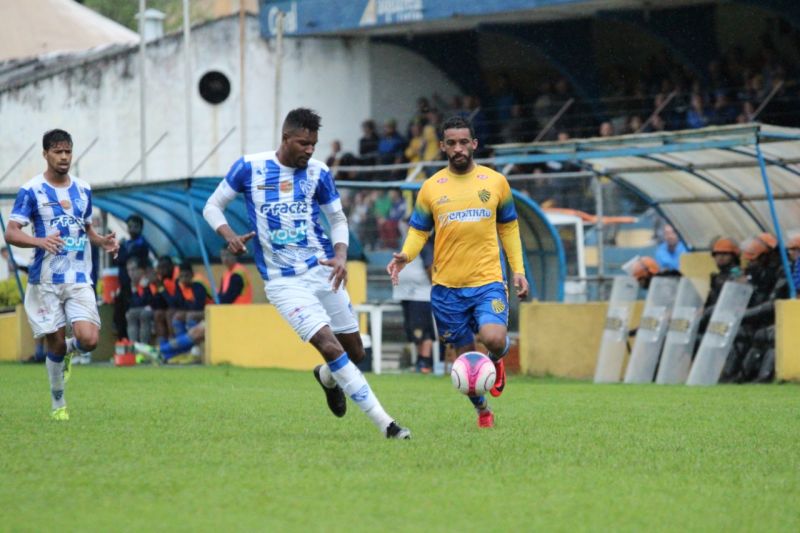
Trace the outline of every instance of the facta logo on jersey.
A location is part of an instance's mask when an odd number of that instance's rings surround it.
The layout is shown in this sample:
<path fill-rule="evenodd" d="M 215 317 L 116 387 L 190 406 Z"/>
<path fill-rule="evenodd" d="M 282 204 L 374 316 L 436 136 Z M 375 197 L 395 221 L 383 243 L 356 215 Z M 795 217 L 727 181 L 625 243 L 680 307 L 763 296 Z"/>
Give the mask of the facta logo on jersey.
<path fill-rule="evenodd" d="M 299 226 L 292 228 L 283 228 L 272 230 L 268 230 L 267 234 L 273 244 L 283 245 L 294 244 L 307 240 L 307 225 L 304 223 Z"/>
<path fill-rule="evenodd" d="M 438 216 L 439 226 L 443 227 L 452 222 L 476 222 L 485 219 L 491 218 L 491 213 L 488 209 L 482 208 L 479 209 L 473 208 L 445 213 Z"/>
<path fill-rule="evenodd" d="M 277 202 L 279 203 L 263 204 L 260 208 L 261 214 L 265 216 L 276 216 L 284 214 L 299 215 L 308 215 L 309 207 L 306 202 Z"/>
<path fill-rule="evenodd" d="M 69 215 L 62 215 L 49 220 L 50 227 L 63 228 L 70 228 L 77 227 L 81 226 L 81 222 L 73 216 Z"/>

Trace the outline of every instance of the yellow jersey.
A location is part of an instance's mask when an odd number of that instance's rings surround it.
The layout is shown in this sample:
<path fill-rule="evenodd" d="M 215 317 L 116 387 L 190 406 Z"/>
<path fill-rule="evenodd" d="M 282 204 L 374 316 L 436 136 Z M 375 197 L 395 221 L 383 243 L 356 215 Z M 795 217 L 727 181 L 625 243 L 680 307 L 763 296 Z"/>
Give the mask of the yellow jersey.
<path fill-rule="evenodd" d="M 420 189 L 410 221 L 409 235 L 402 249 L 411 261 L 418 254 L 430 232 L 435 230 L 434 259 L 432 271 L 433 284 L 454 288 L 473 287 L 504 281 L 498 233 L 514 273 L 524 273 L 521 245 L 516 212 L 510 187 L 505 176 L 485 166 L 477 165 L 467 174 L 454 174 L 447 168 L 441 170 L 425 181 Z"/>

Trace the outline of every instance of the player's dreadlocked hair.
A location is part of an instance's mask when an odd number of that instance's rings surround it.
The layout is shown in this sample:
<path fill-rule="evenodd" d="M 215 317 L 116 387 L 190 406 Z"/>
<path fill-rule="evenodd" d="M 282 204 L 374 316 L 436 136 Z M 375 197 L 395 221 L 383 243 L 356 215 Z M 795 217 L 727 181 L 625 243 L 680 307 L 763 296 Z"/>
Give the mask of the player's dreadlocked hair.
<path fill-rule="evenodd" d="M 69 133 L 60 129 L 55 129 L 45 132 L 42 139 L 43 149 L 46 151 L 60 143 L 66 142 L 71 146 L 73 143 L 72 139 Z"/>
<path fill-rule="evenodd" d="M 442 122 L 440 129 L 440 138 L 444 139 L 444 132 L 449 129 L 469 129 L 471 138 L 475 139 L 475 132 L 471 121 L 459 115 L 453 115 Z"/>
<path fill-rule="evenodd" d="M 307 108 L 296 108 L 288 113 L 283 124 L 282 131 L 286 133 L 300 129 L 306 129 L 311 132 L 317 132 L 321 126 L 321 117 L 314 111 Z"/>

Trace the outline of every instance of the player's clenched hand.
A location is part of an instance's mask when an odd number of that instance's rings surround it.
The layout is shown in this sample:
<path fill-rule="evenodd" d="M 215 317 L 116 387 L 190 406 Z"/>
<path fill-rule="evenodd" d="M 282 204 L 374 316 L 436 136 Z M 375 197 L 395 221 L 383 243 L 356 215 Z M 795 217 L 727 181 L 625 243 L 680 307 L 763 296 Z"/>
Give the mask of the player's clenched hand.
<path fill-rule="evenodd" d="M 333 268 L 328 280 L 332 282 L 332 288 L 335 293 L 339 288 L 345 286 L 347 281 L 346 259 L 337 255 L 331 259 L 320 259 L 320 264 Z"/>
<path fill-rule="evenodd" d="M 399 281 L 399 272 L 409 263 L 408 254 L 401 252 L 393 253 L 393 258 L 387 266 L 387 272 L 390 276 L 393 285 L 398 285 Z"/>
<path fill-rule="evenodd" d="M 227 240 L 227 249 L 232 253 L 236 255 L 241 255 L 247 251 L 246 242 L 253 238 L 256 232 L 252 231 L 244 235 L 235 235 Z"/>
<path fill-rule="evenodd" d="M 517 296 L 521 299 L 523 299 L 527 297 L 529 290 L 529 285 L 527 280 L 524 274 L 514 273 L 513 276 L 513 282 L 517 292 Z"/>
<path fill-rule="evenodd" d="M 65 244 L 61 237 L 59 233 L 54 233 L 40 239 L 39 243 L 39 247 L 52 254 L 59 254 Z"/>

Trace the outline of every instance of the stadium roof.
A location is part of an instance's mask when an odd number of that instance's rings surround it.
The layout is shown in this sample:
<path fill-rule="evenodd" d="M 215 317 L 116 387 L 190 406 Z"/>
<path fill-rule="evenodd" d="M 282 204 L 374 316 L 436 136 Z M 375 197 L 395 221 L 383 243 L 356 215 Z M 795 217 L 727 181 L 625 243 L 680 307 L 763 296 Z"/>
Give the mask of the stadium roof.
<path fill-rule="evenodd" d="M 727 126 L 672 132 L 574 140 L 565 142 L 495 145 L 497 165 L 536 163 L 551 161 L 572 162 L 600 177 L 607 177 L 636 193 L 662 214 L 676 229 L 685 243 L 692 249 L 708 249 L 714 237 L 727 236 L 742 240 L 766 231 L 778 235 L 783 255 L 786 260 L 781 231 L 800 226 L 800 129 L 751 124 L 742 126 Z M 787 261 L 783 266 L 789 271 Z"/>
<path fill-rule="evenodd" d="M 29 58 L 51 53 L 80 51 L 104 45 L 137 43 L 139 39 L 138 34 L 119 24 L 72 0 L 36 0 L 14 1 L 3 1 L 3 15 L 0 19 L 0 61 Z"/>

